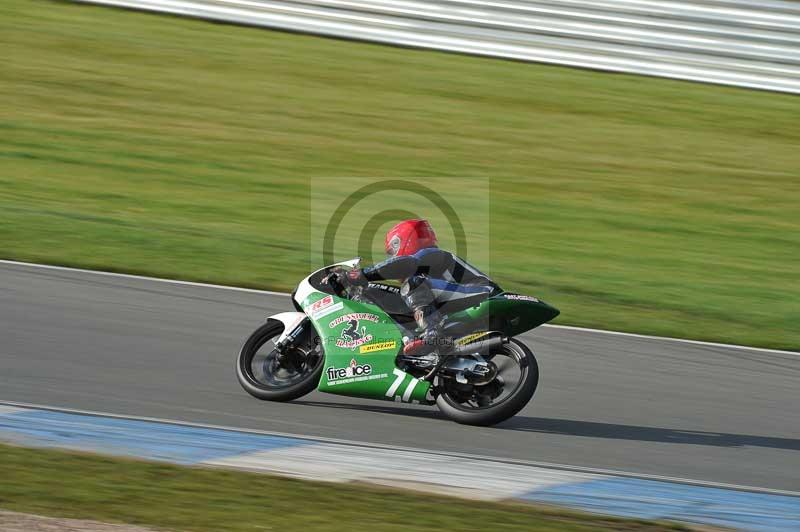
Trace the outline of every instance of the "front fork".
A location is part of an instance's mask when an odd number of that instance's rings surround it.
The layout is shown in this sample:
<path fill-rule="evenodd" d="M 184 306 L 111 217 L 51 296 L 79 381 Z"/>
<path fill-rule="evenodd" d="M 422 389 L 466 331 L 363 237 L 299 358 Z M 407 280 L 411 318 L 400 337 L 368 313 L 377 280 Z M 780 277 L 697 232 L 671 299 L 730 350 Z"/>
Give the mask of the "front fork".
<path fill-rule="evenodd" d="M 275 360 L 281 367 L 286 367 L 291 353 L 295 354 L 302 353 L 307 357 L 313 350 L 309 351 L 299 348 L 304 336 L 312 326 L 310 320 L 306 317 L 298 322 L 289 332 L 281 337 L 275 344 L 276 356 Z"/>

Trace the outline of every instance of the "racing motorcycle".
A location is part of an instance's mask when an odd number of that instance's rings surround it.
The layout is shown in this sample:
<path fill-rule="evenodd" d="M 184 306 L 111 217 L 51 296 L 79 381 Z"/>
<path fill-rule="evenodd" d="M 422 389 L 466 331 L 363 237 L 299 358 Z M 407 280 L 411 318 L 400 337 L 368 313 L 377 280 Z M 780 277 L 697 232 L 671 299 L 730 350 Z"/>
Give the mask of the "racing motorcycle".
<path fill-rule="evenodd" d="M 399 288 L 389 284 L 371 283 L 367 286 L 346 286 L 337 274 L 359 266 L 360 258 L 319 269 L 302 281 L 291 297 L 296 311 L 274 314 L 245 341 L 238 356 L 236 371 L 241 386 L 251 395 L 262 400 L 287 401 L 299 398 L 314 390 L 348 396 L 437 406 L 447 417 L 459 423 L 486 426 L 495 424 L 514 416 L 530 401 L 538 385 L 539 373 L 537 361 L 531 349 L 514 337 L 551 320 L 560 313 L 557 309 L 534 297 L 506 292 L 494 285 L 489 297 L 478 303 L 467 301 L 448 305 L 446 318 L 439 327 L 432 353 L 425 356 L 405 356 L 402 352 L 404 338 L 410 336 L 415 320 L 401 298 Z"/>

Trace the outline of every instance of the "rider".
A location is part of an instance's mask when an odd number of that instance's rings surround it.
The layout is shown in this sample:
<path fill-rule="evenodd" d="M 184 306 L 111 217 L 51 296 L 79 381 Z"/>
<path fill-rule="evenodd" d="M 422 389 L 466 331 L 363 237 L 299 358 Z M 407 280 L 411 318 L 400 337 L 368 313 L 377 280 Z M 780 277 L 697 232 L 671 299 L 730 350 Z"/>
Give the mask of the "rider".
<path fill-rule="evenodd" d="M 405 304 L 413 310 L 418 330 L 417 337 L 406 342 L 403 351 L 405 355 L 421 355 L 431 350 L 437 335 L 437 326 L 442 322 L 450 304 L 461 307 L 477 305 L 491 294 L 496 285 L 483 274 L 455 255 L 438 247 L 436 235 L 428 222 L 422 219 L 412 219 L 399 222 L 386 233 L 385 246 L 388 259 L 369 267 L 351 270 L 346 276 L 349 283 L 364 286 L 370 281 L 401 280 L 400 294 Z"/>

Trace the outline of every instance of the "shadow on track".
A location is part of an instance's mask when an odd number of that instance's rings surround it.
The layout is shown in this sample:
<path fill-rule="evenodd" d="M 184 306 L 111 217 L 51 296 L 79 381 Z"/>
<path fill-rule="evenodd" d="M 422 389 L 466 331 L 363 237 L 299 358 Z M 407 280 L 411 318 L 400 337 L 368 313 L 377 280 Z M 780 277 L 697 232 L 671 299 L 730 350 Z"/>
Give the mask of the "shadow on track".
<path fill-rule="evenodd" d="M 498 429 L 505 430 L 622 440 L 711 446 L 720 447 L 760 447 L 800 451 L 800 440 L 796 439 L 740 434 L 685 430 L 657 427 L 650 427 L 548 418 L 517 416 L 497 426 Z"/>
<path fill-rule="evenodd" d="M 517 416 L 492 428 L 492 429 L 546 434 L 634 441 L 696 445 L 737 448 L 738 447 L 759 447 L 800 451 L 800 440 L 796 439 L 751 435 L 684 430 L 658 427 L 650 427 L 550 418 Z M 294 403 L 310 406 L 387 414 L 423 419 L 436 419 L 446 423 L 450 422 L 436 409 L 417 409 L 388 403 L 384 405 L 374 405 L 304 401 L 294 401 Z"/>
<path fill-rule="evenodd" d="M 291 404 L 319 407 L 339 409 L 396 415 L 412 417 L 423 419 L 437 419 L 445 421 L 447 419 L 435 408 L 414 408 L 410 406 L 396 406 L 392 403 L 388 402 L 384 404 L 344 403 L 340 403 L 316 401 L 296 400 Z"/>

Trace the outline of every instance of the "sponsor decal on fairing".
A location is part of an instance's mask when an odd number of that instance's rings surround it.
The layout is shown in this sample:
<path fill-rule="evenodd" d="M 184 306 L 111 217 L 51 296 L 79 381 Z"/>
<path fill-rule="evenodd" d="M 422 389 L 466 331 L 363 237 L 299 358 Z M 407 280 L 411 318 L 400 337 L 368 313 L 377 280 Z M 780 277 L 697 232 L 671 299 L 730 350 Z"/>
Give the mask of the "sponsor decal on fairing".
<path fill-rule="evenodd" d="M 338 302 L 338 303 L 323 309 L 319 311 L 312 315 L 312 318 L 316 319 L 320 319 L 326 316 L 341 310 L 343 309 L 343 302 Z"/>
<path fill-rule="evenodd" d="M 371 380 L 377 380 L 386 378 L 389 374 L 373 374 L 373 367 L 369 364 L 360 364 L 353 358 L 348 366 L 344 368 L 339 368 L 332 366 L 326 368 L 327 383 L 331 386 Z"/>
<path fill-rule="evenodd" d="M 373 340 L 373 335 L 364 332 L 364 336 L 352 339 L 342 338 L 338 338 L 334 344 L 338 347 L 354 350 L 357 347 L 361 346 Z M 362 330 L 363 333 L 363 327 Z"/>
<path fill-rule="evenodd" d="M 373 341 L 373 335 L 367 332 L 365 326 L 359 325 L 362 320 L 373 322 L 380 322 L 380 317 L 374 314 L 368 313 L 351 313 L 337 317 L 329 323 L 329 328 L 334 328 L 344 323 L 346 324 L 341 333 L 340 337 L 336 340 L 335 345 L 342 348 L 353 349 Z"/>
<path fill-rule="evenodd" d="M 538 303 L 540 300 L 532 296 L 523 295 L 515 294 L 504 294 L 504 298 L 508 300 L 527 301 Z"/>
<path fill-rule="evenodd" d="M 359 351 L 362 354 L 385 350 L 396 349 L 397 345 L 396 341 L 392 340 L 392 341 L 379 342 L 360 346 Z"/>
<path fill-rule="evenodd" d="M 334 303 L 333 296 L 329 295 L 305 307 L 306 313 L 313 319 L 319 319 L 330 314 L 342 309 L 343 307 L 343 302 Z"/>
<path fill-rule="evenodd" d="M 465 336 L 460 338 L 455 341 L 456 345 L 465 345 L 478 339 L 488 334 L 488 331 L 482 331 Z"/>
<path fill-rule="evenodd" d="M 374 314 L 368 313 L 350 313 L 338 317 L 333 320 L 329 323 L 329 328 L 334 328 L 339 325 L 345 322 L 349 322 L 354 320 L 359 321 L 364 320 L 378 323 L 380 321 L 380 317 Z"/>
<path fill-rule="evenodd" d="M 307 309 L 307 311 L 313 314 L 333 304 L 333 297 L 330 295 L 328 295 L 311 304 Z"/>

